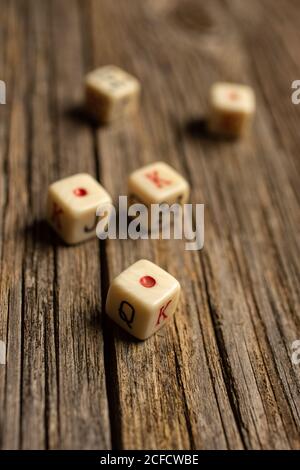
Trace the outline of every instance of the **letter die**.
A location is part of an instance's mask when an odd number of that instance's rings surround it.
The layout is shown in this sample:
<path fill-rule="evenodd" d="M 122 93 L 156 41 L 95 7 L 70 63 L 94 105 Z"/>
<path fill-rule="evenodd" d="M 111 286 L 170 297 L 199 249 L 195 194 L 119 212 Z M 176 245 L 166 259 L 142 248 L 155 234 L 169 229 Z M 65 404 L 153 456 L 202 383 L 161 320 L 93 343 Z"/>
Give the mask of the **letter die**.
<path fill-rule="evenodd" d="M 86 104 L 87 110 L 94 119 L 101 123 L 109 123 L 130 114 L 136 110 L 139 104 L 140 90 L 140 84 L 137 79 L 114 65 L 109 65 L 97 69 L 89 73 L 86 77 L 85 84 Z"/>
<path fill-rule="evenodd" d="M 142 340 L 146 339 L 166 324 L 172 317 L 176 309 L 180 294 L 180 284 L 174 277 L 153 263 L 147 260 L 139 260 L 114 279 L 109 289 L 106 304 L 106 313 L 120 326 L 137 338 Z"/>
<path fill-rule="evenodd" d="M 50 224 L 67 244 L 75 244 L 96 236 L 96 223 L 97 225 L 96 209 L 101 205 L 110 207 L 111 199 L 109 195 L 103 187 L 92 177 L 88 174 L 83 173 L 71 176 L 58 181 L 50 185 L 48 192 L 47 217 Z"/>
<path fill-rule="evenodd" d="M 247 86 L 220 82 L 213 85 L 210 92 L 210 109 L 208 123 L 209 130 L 213 133 L 219 134 L 232 137 L 236 137 L 244 133 L 249 129 L 255 110 L 255 95 L 251 87 Z"/>
<path fill-rule="evenodd" d="M 176 202 L 182 204 L 187 202 L 189 195 L 189 186 L 187 182 L 182 176 L 166 163 L 162 162 L 156 162 L 141 168 L 135 171 L 130 175 L 128 183 L 128 188 L 131 199 L 142 203 L 146 205 L 165 203 L 172 204 Z"/>

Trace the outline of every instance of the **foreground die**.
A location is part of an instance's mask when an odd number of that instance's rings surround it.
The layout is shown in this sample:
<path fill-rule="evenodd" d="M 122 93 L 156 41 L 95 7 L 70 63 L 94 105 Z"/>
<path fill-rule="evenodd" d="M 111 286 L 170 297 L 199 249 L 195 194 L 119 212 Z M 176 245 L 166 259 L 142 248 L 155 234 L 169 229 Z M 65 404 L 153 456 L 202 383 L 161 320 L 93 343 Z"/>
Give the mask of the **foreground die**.
<path fill-rule="evenodd" d="M 135 112 L 139 104 L 140 92 L 140 85 L 137 79 L 115 66 L 110 65 L 96 69 L 88 74 L 85 81 L 86 106 L 90 115 L 99 122 L 104 123 L 109 123 L 123 117 Z"/>
<path fill-rule="evenodd" d="M 83 173 L 74 175 L 58 181 L 50 185 L 48 192 L 47 219 L 50 224 L 66 243 L 71 244 L 75 244 L 96 236 L 96 227 L 97 223 L 96 210 L 101 205 L 107 205 L 111 203 L 111 199 L 109 195 L 99 183 L 92 177 L 88 174 Z"/>
<path fill-rule="evenodd" d="M 128 188 L 131 200 L 140 202 L 148 206 L 152 204 L 158 204 L 165 203 L 172 204 L 176 202 L 181 204 L 185 204 L 189 197 L 189 186 L 186 180 L 170 166 L 163 162 L 157 162 L 141 168 L 135 171 L 130 175 L 128 183 Z"/>
<path fill-rule="evenodd" d="M 180 284 L 174 277 L 153 263 L 147 260 L 139 260 L 114 279 L 109 289 L 106 305 L 106 312 L 114 321 L 128 332 L 137 338 L 142 340 L 146 339 L 166 324 L 172 317 L 176 309 L 180 294 Z"/>
<path fill-rule="evenodd" d="M 255 96 L 253 90 L 248 86 L 220 82 L 213 85 L 210 92 L 210 113 L 208 121 L 209 130 L 214 133 L 229 136 L 236 137 L 242 135 L 249 129 L 255 110 Z"/>

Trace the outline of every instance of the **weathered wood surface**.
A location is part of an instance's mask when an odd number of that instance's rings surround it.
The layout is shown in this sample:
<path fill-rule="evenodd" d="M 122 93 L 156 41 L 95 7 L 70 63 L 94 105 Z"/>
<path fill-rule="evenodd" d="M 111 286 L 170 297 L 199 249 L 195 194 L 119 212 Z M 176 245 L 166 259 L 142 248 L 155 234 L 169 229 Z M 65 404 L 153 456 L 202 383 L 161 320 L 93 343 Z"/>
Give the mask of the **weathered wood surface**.
<path fill-rule="evenodd" d="M 300 367 L 291 363 L 291 343 L 300 337 L 299 246 L 299 182 L 300 108 L 291 104 L 291 81 L 299 78 L 300 9 L 297 1 L 230 1 L 164 0 L 0 0 L 0 78 L 7 83 L 7 105 L 0 105 L 0 339 L 7 343 L 7 365 L 0 367 L 0 447 L 29 449 L 138 448 L 255 449 L 300 448 Z M 46 188 L 54 180 L 83 170 L 95 175 L 116 199 L 126 192 L 126 178 L 131 170 L 154 160 L 165 160 L 181 172 L 192 184 L 192 201 L 205 204 L 205 248 L 199 252 L 187 252 L 182 241 L 93 241 L 74 247 L 64 247 L 44 223 Z M 111 279 L 139 257 L 147 257 L 172 272 L 182 284 L 182 299 L 173 324 L 143 343 L 133 341 L 104 315 L 105 296 Z M 83 75 L 91 68 L 111 62 L 138 76 L 144 86 L 140 115 L 111 127 L 96 129 L 80 114 Z M 252 135 L 238 142 L 213 141 L 205 134 L 201 121 L 207 109 L 207 91 L 212 81 L 221 79 L 251 83 L 257 94 L 258 110 Z"/>

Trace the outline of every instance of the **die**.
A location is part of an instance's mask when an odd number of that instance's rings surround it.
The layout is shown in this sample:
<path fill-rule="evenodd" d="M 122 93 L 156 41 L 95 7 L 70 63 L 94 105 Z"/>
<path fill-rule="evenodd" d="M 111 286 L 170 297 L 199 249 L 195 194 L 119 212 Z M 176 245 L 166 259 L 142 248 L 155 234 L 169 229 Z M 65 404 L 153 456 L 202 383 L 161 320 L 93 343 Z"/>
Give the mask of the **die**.
<path fill-rule="evenodd" d="M 172 204 L 176 202 L 184 205 L 187 201 L 189 196 L 189 185 L 185 179 L 169 165 L 163 162 L 156 162 L 139 169 L 133 172 L 130 176 L 128 182 L 128 189 L 131 200 L 140 202 L 149 207 L 152 204 L 159 204 L 163 203 Z"/>
<path fill-rule="evenodd" d="M 50 185 L 48 192 L 47 215 L 48 222 L 67 244 L 75 244 L 96 236 L 96 229 L 97 221 L 96 210 L 99 206 L 103 206 L 107 205 L 108 209 L 112 201 L 111 198 L 104 188 L 92 177 L 89 174 L 81 173 L 60 180 Z"/>
<path fill-rule="evenodd" d="M 85 88 L 86 104 L 87 110 L 92 117 L 101 123 L 110 123 L 122 117 L 127 116 L 136 111 L 138 107 L 141 87 L 139 82 L 136 78 L 117 67 L 112 65 L 102 67 L 98 68 L 87 75 L 85 81 Z"/>
<path fill-rule="evenodd" d="M 248 86 L 222 82 L 218 82 L 211 87 L 210 94 L 210 109 L 208 123 L 209 130 L 213 133 L 219 134 L 227 136 L 236 137 L 246 133 L 250 126 L 255 110 L 255 95 L 251 87 Z"/>
<path fill-rule="evenodd" d="M 110 318 L 129 333 L 141 340 L 145 340 L 169 322 L 173 315 L 178 304 L 180 293 L 180 284 L 174 277 L 155 264 L 147 260 L 143 259 L 133 264 L 114 279 L 109 289 L 106 304 L 106 312 Z"/>

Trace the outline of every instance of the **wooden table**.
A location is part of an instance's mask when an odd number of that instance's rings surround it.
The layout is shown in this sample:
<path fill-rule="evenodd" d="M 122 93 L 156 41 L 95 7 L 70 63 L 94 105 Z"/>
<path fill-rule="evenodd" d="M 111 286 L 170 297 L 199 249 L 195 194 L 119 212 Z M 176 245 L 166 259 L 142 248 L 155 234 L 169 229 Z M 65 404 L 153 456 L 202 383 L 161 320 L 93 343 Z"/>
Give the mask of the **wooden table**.
<path fill-rule="evenodd" d="M 0 105 L 0 300 L 0 339 L 7 344 L 7 366 L 0 366 L 0 444 L 2 448 L 43 449 L 129 448 L 212 449 L 287 449 L 300 447 L 300 365 L 293 365 L 291 343 L 300 338 L 299 243 L 300 108 L 291 103 L 291 82 L 300 78 L 300 9 L 297 0 L 210 1 L 184 0 L 1 0 L 0 79 L 7 83 L 7 105 Z M 184 241 L 93 241 L 73 247 L 63 246 L 44 221 L 47 187 L 55 180 L 81 171 L 96 176 L 115 199 L 126 193 L 127 175 L 133 170 L 153 160 L 166 160 L 192 183 L 192 202 L 205 204 L 205 248 L 199 252 L 184 250 Z M 136 342 L 111 323 L 104 313 L 105 298 L 110 281 L 127 266 L 142 257 L 156 262 L 178 278 L 182 286 L 181 304 L 172 323 L 146 342 Z M 143 84 L 142 108 L 137 116 L 113 126 L 96 129 L 81 115 L 82 81 L 87 71 L 112 62 L 137 76 Z M 256 90 L 258 110 L 251 136 L 233 143 L 209 138 L 203 125 L 209 87 L 216 79 L 249 83 Z"/>

